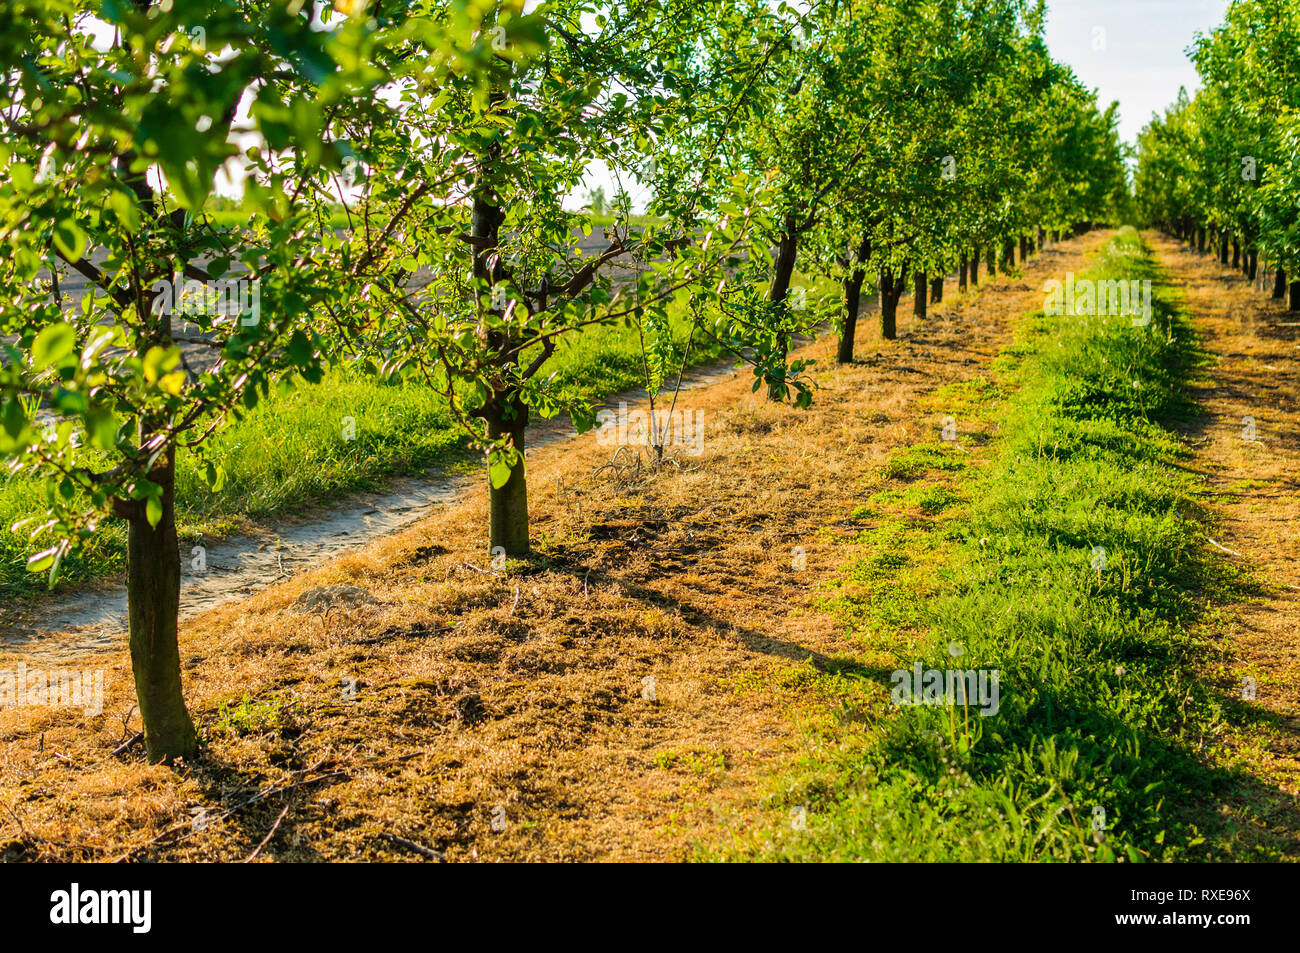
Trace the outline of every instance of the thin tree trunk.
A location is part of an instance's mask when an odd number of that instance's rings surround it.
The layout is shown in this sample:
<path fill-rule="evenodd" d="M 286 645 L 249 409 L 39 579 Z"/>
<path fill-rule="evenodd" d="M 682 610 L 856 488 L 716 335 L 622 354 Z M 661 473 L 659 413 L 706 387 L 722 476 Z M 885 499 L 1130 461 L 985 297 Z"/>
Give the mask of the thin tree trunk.
<path fill-rule="evenodd" d="M 1292 281 L 1289 287 L 1289 311 L 1300 311 L 1300 281 Z"/>
<path fill-rule="evenodd" d="M 1235 269 L 1241 268 L 1241 248 L 1238 240 L 1234 238 L 1231 243 L 1232 253 L 1232 257 L 1231 266 Z"/>
<path fill-rule="evenodd" d="M 914 278 L 914 315 L 919 319 L 925 319 L 927 312 L 927 298 L 928 282 L 925 272 L 916 272 Z"/>
<path fill-rule="evenodd" d="M 1286 273 L 1284 269 L 1278 268 L 1275 274 L 1274 284 L 1271 297 L 1274 299 L 1280 300 L 1284 298 L 1286 294 L 1287 285 L 1286 280 Z"/>
<path fill-rule="evenodd" d="M 507 556 L 523 556 L 529 553 L 529 520 L 527 506 L 524 430 L 527 422 L 527 410 L 514 389 L 501 389 L 489 394 L 483 406 L 475 411 L 485 420 L 489 439 L 496 440 L 509 433 L 518 455 L 503 486 L 493 486 L 489 469 L 489 552 L 500 547 Z M 471 210 L 470 233 L 476 240 L 474 246 L 473 271 L 476 281 L 486 284 L 499 280 L 502 266 L 496 250 L 499 243 L 499 229 L 505 217 L 498 198 L 485 179 L 474 192 Z M 503 352 L 513 343 L 502 331 L 494 331 L 489 343 Z M 494 101 L 502 101 L 505 95 L 498 90 L 491 94 Z"/>
<path fill-rule="evenodd" d="M 489 482 L 490 493 L 489 548 L 494 555 L 499 547 L 508 556 L 516 557 L 528 555 L 530 548 L 530 537 L 525 460 L 525 435 L 529 409 L 516 399 L 503 394 L 494 396 L 493 405 L 487 418 L 488 437 L 494 440 L 509 435 L 518 456 L 505 485 L 498 487 Z M 510 417 L 504 410 L 510 406 Z"/>
<path fill-rule="evenodd" d="M 1020 262 L 1022 265 L 1027 260 L 1029 253 L 1029 240 L 1027 236 L 1023 234 L 1019 238 Z"/>
<path fill-rule="evenodd" d="M 178 620 L 181 567 L 174 508 L 174 458 L 170 457 L 151 474 L 151 480 L 163 487 L 161 517 L 156 526 L 149 525 L 144 504 L 138 504 L 128 519 L 128 550 L 127 583 L 129 647 L 148 760 L 153 763 L 192 758 L 197 750 L 197 734 L 184 702 L 178 649 Z"/>
<path fill-rule="evenodd" d="M 796 230 L 797 224 L 793 212 L 787 214 L 778 247 L 778 252 L 768 298 L 770 303 L 781 308 L 781 317 L 784 321 L 784 308 L 797 258 L 797 239 Z M 778 333 L 777 351 L 784 365 L 788 352 L 788 342 L 784 329 Z M 784 399 L 785 391 L 778 383 L 769 383 L 768 396 L 769 401 L 780 401 Z"/>
<path fill-rule="evenodd" d="M 1226 234 L 1221 234 L 1219 240 L 1219 260 L 1222 265 L 1227 265 L 1229 257 L 1229 242 Z"/>
<path fill-rule="evenodd" d="M 930 304 L 939 303 L 942 301 L 945 276 L 941 275 L 931 281 L 930 286 Z"/>
<path fill-rule="evenodd" d="M 1258 250 L 1252 249 L 1247 256 L 1245 265 L 1247 277 L 1253 282 L 1256 281 L 1258 274 Z"/>
<path fill-rule="evenodd" d="M 837 354 L 837 362 L 841 364 L 852 364 L 855 339 L 856 325 L 860 308 L 861 289 L 865 279 L 865 263 L 870 253 L 870 237 L 864 237 L 856 250 L 855 267 L 845 278 L 843 283 L 846 312 Z"/>
<path fill-rule="evenodd" d="M 996 259 L 995 243 L 991 242 L 986 246 L 986 267 L 988 275 L 990 278 L 996 275 Z"/>
<path fill-rule="evenodd" d="M 896 280 L 889 269 L 882 269 L 880 281 L 881 334 L 884 339 L 891 340 L 896 338 L 896 324 L 897 306 L 906 284 L 907 267 L 905 262 Z"/>
<path fill-rule="evenodd" d="M 972 250 L 971 258 L 969 262 L 969 274 L 970 286 L 973 288 L 978 287 L 979 282 L 980 250 L 979 246 L 974 246 Z"/>
<path fill-rule="evenodd" d="M 960 256 L 958 272 L 958 289 L 959 293 L 965 292 L 967 288 L 968 274 L 968 257 L 964 254 Z"/>

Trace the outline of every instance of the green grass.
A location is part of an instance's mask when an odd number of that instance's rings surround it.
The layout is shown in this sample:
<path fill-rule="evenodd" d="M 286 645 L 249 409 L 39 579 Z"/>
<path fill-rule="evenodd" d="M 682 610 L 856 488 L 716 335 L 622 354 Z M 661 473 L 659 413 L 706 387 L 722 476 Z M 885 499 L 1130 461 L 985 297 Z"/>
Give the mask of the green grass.
<path fill-rule="evenodd" d="M 242 517 L 260 522 L 330 502 L 353 491 L 380 487 L 393 478 L 437 468 L 468 466 L 472 461 L 443 401 L 427 387 L 414 384 L 387 385 L 370 378 L 334 371 L 320 384 L 286 388 L 210 440 L 210 455 L 229 475 L 221 494 L 210 493 L 192 456 L 180 455 L 177 470 L 178 529 L 183 541 L 218 538 L 239 529 Z M 583 383 L 589 394 L 601 397 L 644 383 L 636 328 L 621 325 L 613 328 L 591 328 L 561 339 L 546 370 Z M 12 478 L 0 483 L 0 601 L 45 588 L 45 577 L 25 571 L 26 556 L 40 547 L 7 529 L 17 520 L 45 511 L 45 489 L 36 481 Z M 122 570 L 125 563 L 125 526 L 111 520 L 63 563 L 60 585 L 73 584 Z M 690 361 L 696 363 L 719 357 L 718 350 L 697 336 Z M 674 338 L 683 346 L 689 326 L 683 307 L 674 319 Z M 355 421 L 355 440 L 343 440 L 344 417 Z"/>
<path fill-rule="evenodd" d="M 1193 413 L 1183 387 L 1199 358 L 1189 324 L 1134 231 L 1124 230 L 1102 251 L 1092 277 L 1153 278 L 1157 313 L 1150 328 L 1132 328 L 1128 318 L 1028 317 L 997 367 L 1000 386 L 967 394 L 961 415 L 1000 423 L 986 466 L 952 470 L 956 457 L 935 444 L 903 450 L 883 470 L 902 492 L 882 493 L 856 512 L 869 525 L 855 542 L 866 546 L 825 598 L 825 605 L 861 647 L 835 716 L 810 720 L 806 753 L 774 783 L 768 825 L 720 849 L 725 857 L 894 861 L 1145 860 L 1268 859 L 1295 853 L 1294 812 L 1280 792 L 1204 753 L 1251 718 L 1206 682 L 1206 670 L 1220 656 L 1206 603 L 1242 597 L 1250 585 L 1209 554 L 1190 476 L 1178 468 L 1183 450 L 1164 425 Z M 910 668 L 919 657 L 925 669 L 995 670 L 1000 674 L 998 712 L 983 718 L 973 705 L 894 705 L 890 701 L 891 673 Z M 909 500 L 905 487 L 926 476 L 946 488 Z M 955 518 L 929 519 L 907 514 L 932 509 L 962 505 Z M 1093 569 L 1094 545 L 1105 548 L 1105 571 Z"/>

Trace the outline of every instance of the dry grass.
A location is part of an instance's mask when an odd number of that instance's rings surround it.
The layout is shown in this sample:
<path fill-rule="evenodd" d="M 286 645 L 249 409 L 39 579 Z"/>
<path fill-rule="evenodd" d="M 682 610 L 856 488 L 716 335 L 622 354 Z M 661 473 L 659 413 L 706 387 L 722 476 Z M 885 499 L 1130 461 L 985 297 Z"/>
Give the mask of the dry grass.
<path fill-rule="evenodd" d="M 917 402 L 940 386 L 978 375 L 1007 336 L 1009 319 L 1039 305 L 1042 275 L 1075 269 L 1105 236 L 1096 234 L 1065 244 L 1029 264 L 1026 279 L 983 283 L 977 296 L 951 297 L 920 326 L 905 320 L 896 343 L 865 335 L 855 366 L 833 366 L 833 341 L 814 343 L 797 356 L 817 358 L 817 401 L 808 412 L 765 404 L 743 376 L 686 394 L 678 408 L 706 413 L 705 453 L 660 469 L 601 469 L 611 454 L 589 434 L 529 454 L 535 558 L 494 573 L 484 560 L 486 499 L 482 489 L 402 534 L 187 623 L 181 637 L 187 698 L 207 740 L 200 760 L 176 770 L 146 765 L 137 748 L 116 757 L 112 749 L 138 726 L 126 653 L 106 654 L 106 713 L 90 718 L 64 708 L 0 711 L 0 855 L 7 859 L 243 860 L 269 836 L 259 860 L 421 860 L 434 851 L 447 860 L 650 860 L 682 857 L 696 841 L 720 838 L 752 816 L 760 783 L 791 754 L 802 718 L 829 702 L 814 692 L 749 690 L 794 665 L 832 671 L 850 639 L 816 605 L 819 589 L 844 558 L 835 541 L 857 532 L 847 518 L 883 460 L 896 447 L 934 438 L 941 421 Z M 360 586 L 374 603 L 304 612 L 292 605 L 304 590 L 331 585 Z M 806 552 L 807 569 L 792 569 L 795 546 Z"/>
<path fill-rule="evenodd" d="M 1296 384 L 1300 361 L 1300 331 L 1296 315 L 1210 256 L 1197 256 L 1166 236 L 1147 236 L 1164 264 L 1178 278 L 1210 361 L 1194 388 L 1194 396 L 1208 414 L 1191 426 L 1188 439 L 1195 452 L 1194 467 L 1204 477 L 1206 498 L 1220 521 L 1211 548 L 1262 583 L 1261 598 L 1227 607 L 1220 623 L 1231 662 L 1215 674 L 1228 698 L 1267 714 L 1265 732 L 1237 738 L 1234 752 L 1244 758 L 1255 775 L 1293 796 L 1300 794 L 1300 598 L 1300 479 L 1300 393 Z M 1255 679 L 1255 699 L 1241 699 L 1244 678 Z M 1247 416 L 1255 421 L 1255 440 L 1248 440 Z"/>

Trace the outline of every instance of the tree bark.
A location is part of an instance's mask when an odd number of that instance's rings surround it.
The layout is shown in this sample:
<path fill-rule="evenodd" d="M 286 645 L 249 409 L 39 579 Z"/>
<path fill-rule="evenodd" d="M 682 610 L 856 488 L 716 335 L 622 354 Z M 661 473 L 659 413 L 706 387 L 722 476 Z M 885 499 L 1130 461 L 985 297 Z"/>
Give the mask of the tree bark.
<path fill-rule="evenodd" d="M 1222 265 L 1228 265 L 1229 247 L 1229 242 L 1226 235 L 1220 235 L 1219 242 L 1219 260 Z"/>
<path fill-rule="evenodd" d="M 530 534 L 525 463 L 525 435 L 529 409 L 516 398 L 495 394 L 486 417 L 488 436 L 494 440 L 508 435 L 519 456 L 511 470 L 508 481 L 501 487 L 493 486 L 489 477 L 490 504 L 489 525 L 489 548 L 493 554 L 499 546 L 509 557 L 524 557 L 530 552 Z"/>
<path fill-rule="evenodd" d="M 864 237 L 856 250 L 853 269 L 845 278 L 843 283 L 846 312 L 837 354 L 837 362 L 841 364 L 852 364 L 855 340 L 856 324 L 860 308 L 861 288 L 865 278 L 865 263 L 870 253 L 870 237 Z"/>
<path fill-rule="evenodd" d="M 1245 271 L 1247 276 L 1252 282 L 1256 281 L 1258 274 L 1258 250 L 1252 249 L 1246 257 L 1245 266 Z"/>
<path fill-rule="evenodd" d="M 519 457 L 511 468 L 507 482 L 499 488 L 492 485 L 489 471 L 489 549 L 503 548 L 507 556 L 523 556 L 529 553 L 529 521 L 527 507 L 524 431 L 527 423 L 527 410 L 516 391 L 503 389 L 490 393 L 483 406 L 475 411 L 486 422 L 488 438 L 495 440 L 509 434 Z M 489 183 L 483 182 L 475 189 L 471 210 L 470 232 L 474 239 L 473 273 L 477 281 L 487 284 L 499 280 L 502 275 L 502 265 L 496 251 L 499 244 L 499 229 L 506 215 Z M 500 331 L 492 333 L 490 343 L 497 352 L 507 352 L 512 342 Z M 492 99 L 499 101 L 505 94 L 493 90 Z M 494 159 L 498 147 L 490 153 Z"/>
<path fill-rule="evenodd" d="M 891 340 L 896 338 L 896 324 L 897 306 L 906 284 L 905 276 L 908 270 L 905 263 L 896 280 L 889 269 L 882 269 L 880 280 L 881 334 L 884 339 Z"/>
<path fill-rule="evenodd" d="M 945 277 L 941 275 L 932 280 L 930 284 L 930 304 L 939 303 L 942 301 Z"/>
<path fill-rule="evenodd" d="M 1231 266 L 1235 269 L 1239 269 L 1241 265 L 1241 248 L 1238 240 L 1234 238 L 1231 243 L 1232 253 L 1232 257 Z"/>
<path fill-rule="evenodd" d="M 1027 260 L 1029 253 L 1029 240 L 1027 236 L 1023 234 L 1019 238 L 1020 262 L 1022 265 Z"/>
<path fill-rule="evenodd" d="M 1014 271 L 1015 261 L 1015 243 L 1013 239 L 1008 239 L 1003 242 L 1001 257 L 1001 273 L 1005 275 L 1009 275 Z"/>
<path fill-rule="evenodd" d="M 1300 281 L 1292 281 L 1289 287 L 1289 311 L 1300 311 Z"/>
<path fill-rule="evenodd" d="M 1040 225 L 1037 229 L 1037 249 L 1035 250 L 1041 251 L 1044 249 L 1046 241 L 1046 230 Z"/>
<path fill-rule="evenodd" d="M 964 254 L 960 256 L 958 272 L 958 289 L 959 293 L 965 292 L 967 288 L 968 277 L 968 257 Z"/>
<path fill-rule="evenodd" d="M 916 272 L 914 276 L 914 315 L 919 319 L 924 319 L 927 314 L 927 296 L 928 282 L 925 272 Z"/>
<path fill-rule="evenodd" d="M 969 263 L 969 278 L 971 288 L 978 287 L 979 282 L 980 250 L 979 246 L 974 246 L 972 250 L 971 257 Z"/>
<path fill-rule="evenodd" d="M 990 242 L 986 248 L 986 268 L 988 276 L 991 278 L 996 275 L 997 271 L 996 264 L 996 257 L 995 242 Z"/>
<path fill-rule="evenodd" d="M 1274 299 L 1280 300 L 1285 297 L 1287 285 L 1286 280 L 1286 273 L 1284 269 L 1278 268 L 1275 274 L 1274 284 L 1271 297 Z"/>
<path fill-rule="evenodd" d="M 153 763 L 193 758 L 197 749 L 197 734 L 184 702 L 179 659 L 178 634 L 179 593 L 181 572 L 174 504 L 174 458 L 170 457 L 151 474 L 151 480 L 163 487 L 161 518 L 155 527 L 149 524 L 142 502 L 128 518 L 128 554 L 127 583 L 129 647 L 148 760 Z"/>
<path fill-rule="evenodd" d="M 779 242 L 777 258 L 768 297 L 768 301 L 782 310 L 781 316 L 784 321 L 784 309 L 797 257 L 797 222 L 793 212 L 788 212 Z M 777 351 L 784 364 L 788 351 L 788 342 L 784 330 L 778 332 Z M 774 381 L 768 387 L 768 399 L 772 401 L 780 401 L 784 399 L 784 390 Z"/>

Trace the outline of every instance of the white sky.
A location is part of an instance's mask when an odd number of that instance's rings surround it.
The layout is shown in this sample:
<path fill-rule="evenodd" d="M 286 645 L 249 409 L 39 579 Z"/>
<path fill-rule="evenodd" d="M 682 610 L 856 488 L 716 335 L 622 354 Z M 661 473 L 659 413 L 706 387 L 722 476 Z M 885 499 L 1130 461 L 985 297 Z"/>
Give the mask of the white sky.
<path fill-rule="evenodd" d="M 1187 54 L 1197 32 L 1207 32 L 1222 22 L 1231 0 L 1048 0 L 1047 44 L 1052 56 L 1072 67 L 1085 86 L 1097 89 L 1103 108 L 1113 100 L 1120 101 L 1120 136 L 1131 144 L 1154 112 L 1162 112 L 1176 98 L 1180 85 L 1190 92 L 1199 86 L 1197 74 Z"/>

